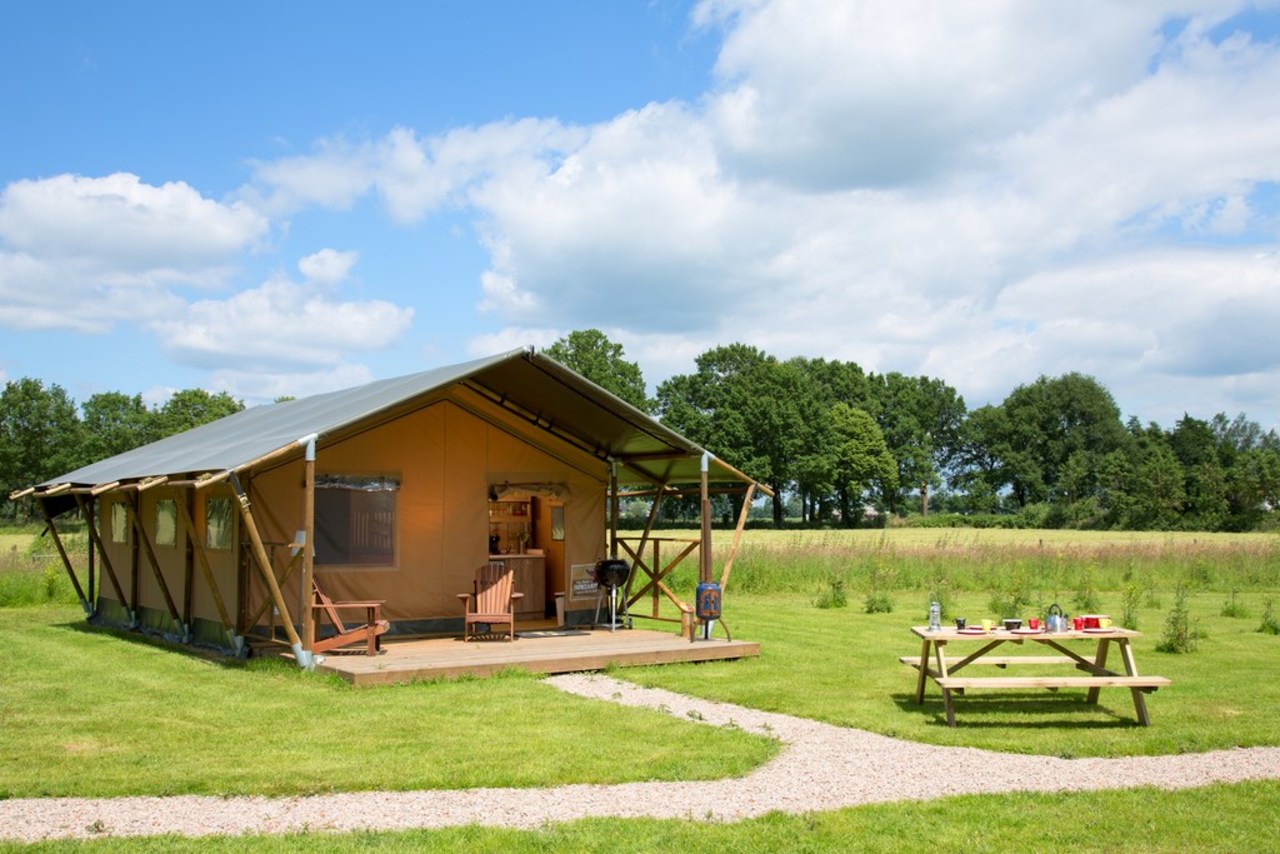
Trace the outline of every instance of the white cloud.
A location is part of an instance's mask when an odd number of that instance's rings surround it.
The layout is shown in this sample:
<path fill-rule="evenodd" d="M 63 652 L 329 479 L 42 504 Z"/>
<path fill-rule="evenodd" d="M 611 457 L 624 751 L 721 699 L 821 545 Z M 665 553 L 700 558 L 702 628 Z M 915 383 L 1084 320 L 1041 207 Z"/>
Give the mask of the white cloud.
<path fill-rule="evenodd" d="M 1214 29 L 1245 7 L 1229 0 L 1056 4 L 903 0 L 855 3 L 707 0 L 695 7 L 694 24 L 723 32 L 715 89 L 699 101 L 639 104 L 607 121 L 580 128 L 544 119 L 507 120 L 426 137 L 405 127 L 358 146 L 326 142 L 315 155 L 262 165 L 254 176 L 259 196 L 335 208 L 375 193 L 393 220 L 406 224 L 455 206 L 474 216 L 489 260 L 474 303 L 499 330 L 475 336 L 475 347 L 492 351 L 590 326 L 611 329 L 652 381 L 692 370 L 694 356 L 715 345 L 743 340 L 781 356 L 804 355 L 855 360 L 870 370 L 928 373 L 956 384 L 973 405 L 996 399 L 1040 373 L 1087 371 L 1112 387 L 1123 407 L 1149 406 L 1143 417 L 1168 418 L 1180 391 L 1203 395 L 1178 407 L 1250 394 L 1280 415 L 1280 398 L 1258 376 L 1280 379 L 1280 365 L 1267 338 L 1280 279 L 1254 256 L 1280 236 L 1273 189 L 1280 184 L 1280 45 Z"/>
<path fill-rule="evenodd" d="M 345 280 L 351 269 L 358 259 L 358 251 L 338 251 L 331 248 L 327 248 L 300 259 L 298 269 L 309 282 L 325 285 L 335 285 Z"/>
<path fill-rule="evenodd" d="M 330 367 L 293 372 L 278 370 L 217 370 L 212 373 L 211 385 L 249 403 L 269 403 L 283 397 L 301 398 L 311 395 L 363 385 L 377 379 L 365 365 L 342 362 Z"/>
<path fill-rule="evenodd" d="M 208 287 L 227 280 L 236 256 L 259 241 L 267 231 L 266 219 L 241 203 L 225 204 L 208 199 L 183 182 L 147 185 L 134 175 L 119 173 L 99 178 L 62 175 L 47 179 L 15 181 L 4 188 L 0 201 L 0 324 L 18 328 L 64 328 L 85 332 L 102 332 L 119 320 L 155 318 L 172 312 L 180 305 L 169 290 L 178 285 Z"/>
<path fill-rule="evenodd" d="M 1093 371 L 1125 400 L 1167 407 L 1143 387 L 1154 376 L 1174 384 L 1213 365 L 1223 379 L 1244 376 L 1271 357 L 1260 339 L 1265 324 L 1245 324 L 1226 284 L 1255 275 L 1247 252 L 1219 252 L 1206 262 L 1180 246 L 1190 237 L 1259 235 L 1276 216 L 1249 203 L 1252 187 L 1279 179 L 1278 48 L 1236 36 L 1214 44 L 1204 34 L 1236 4 L 1089 4 L 1051 9 L 1023 4 L 946 4 L 923 12 L 913 4 L 751 3 L 703 4 L 699 13 L 727 29 L 720 65 L 723 87 L 702 105 L 651 104 L 594 127 L 543 172 L 495 173 L 470 196 L 485 217 L 492 259 L 484 302 L 517 330 L 622 325 L 621 339 L 652 380 L 692 369 L 693 357 L 709 347 L 739 339 L 783 356 L 802 354 L 855 360 L 872 370 L 929 373 L 956 383 L 976 404 L 997 399 L 1040 372 Z M 1067 294 L 1101 270 L 1150 280 L 1141 298 L 1117 295 L 1116 280 L 1079 300 L 1047 299 L 1033 284 L 1051 278 Z M 1175 275 L 1178 294 L 1193 295 L 1204 327 L 1153 322 L 1153 313 L 1168 310 L 1165 275 Z M 1251 330 L 1238 348 L 1225 342 L 1232 327 Z M 1161 24 L 1182 30 L 1173 43 L 1161 44 Z"/>
<path fill-rule="evenodd" d="M 717 67 L 725 89 L 712 102 L 710 116 L 724 138 L 729 159 L 750 173 L 816 189 L 861 186 L 887 186 L 936 178 L 976 157 L 982 145 L 1033 126 L 1053 114 L 1112 95 L 1140 79 L 1158 42 L 1155 31 L 1164 13 L 1159 5 L 1092 2 L 1050 5 L 1015 2 L 935 3 L 924 0 L 883 0 L 840 5 L 820 0 L 781 3 L 703 4 L 698 19 L 729 24 Z"/>
<path fill-rule="evenodd" d="M 258 287 L 242 291 L 224 300 L 203 300 L 190 305 L 182 319 L 159 321 L 151 325 L 166 349 L 184 363 L 225 370 L 258 371 L 298 371 L 305 368 L 331 368 L 342 363 L 350 353 L 380 349 L 389 346 L 403 334 L 413 318 L 413 308 L 402 308 L 382 299 L 348 303 L 331 299 L 326 290 L 276 277 Z"/>
<path fill-rule="evenodd" d="M 310 206 L 342 210 L 351 207 L 362 195 L 377 193 L 394 222 L 410 224 L 445 205 L 463 203 L 467 188 L 497 172 L 512 173 L 527 169 L 542 170 L 540 155 L 569 146 L 582 132 L 565 128 L 553 120 L 522 119 L 451 130 L 437 137 L 422 138 L 410 128 L 397 127 L 381 139 L 353 143 L 341 139 L 321 141 L 316 153 L 256 164 L 253 184 L 241 191 L 243 198 L 281 217 Z"/>

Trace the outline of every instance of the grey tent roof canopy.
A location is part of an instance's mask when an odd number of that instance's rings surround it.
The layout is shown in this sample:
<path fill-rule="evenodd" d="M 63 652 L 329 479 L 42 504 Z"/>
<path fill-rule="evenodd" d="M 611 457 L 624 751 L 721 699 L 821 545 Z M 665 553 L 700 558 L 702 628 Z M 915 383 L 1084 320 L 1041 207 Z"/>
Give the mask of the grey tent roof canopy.
<path fill-rule="evenodd" d="M 604 461 L 617 461 L 619 483 L 658 485 L 697 482 L 706 464 L 709 482 L 747 486 L 753 479 L 604 389 L 547 356 L 528 347 L 452 366 L 447 366 L 338 391 L 246 409 L 235 414 L 63 474 L 20 493 L 48 497 L 70 490 L 81 491 L 112 485 L 166 478 L 216 478 L 246 470 L 270 458 L 297 452 L 313 437 L 320 442 L 430 401 L 452 386 L 462 385 L 560 439 Z"/>

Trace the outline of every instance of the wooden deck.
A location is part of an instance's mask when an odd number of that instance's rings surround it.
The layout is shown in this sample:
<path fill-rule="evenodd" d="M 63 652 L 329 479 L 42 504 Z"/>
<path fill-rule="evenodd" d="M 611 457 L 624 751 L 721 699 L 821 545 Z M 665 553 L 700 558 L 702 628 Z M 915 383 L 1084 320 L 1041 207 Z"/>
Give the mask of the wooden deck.
<path fill-rule="evenodd" d="M 611 665 L 628 666 L 735 659 L 760 655 L 760 643 L 717 639 L 692 641 L 673 632 L 632 629 L 609 630 L 584 628 L 554 629 L 518 629 L 516 641 L 486 638 L 465 642 L 458 638 L 398 640 L 384 636 L 381 653 L 371 658 L 358 649 L 356 654 L 326 654 L 316 668 L 316 672 L 331 673 L 359 686 L 408 682 L 416 680 L 467 675 L 487 676 L 508 668 L 521 668 L 538 674 L 601 670 Z"/>

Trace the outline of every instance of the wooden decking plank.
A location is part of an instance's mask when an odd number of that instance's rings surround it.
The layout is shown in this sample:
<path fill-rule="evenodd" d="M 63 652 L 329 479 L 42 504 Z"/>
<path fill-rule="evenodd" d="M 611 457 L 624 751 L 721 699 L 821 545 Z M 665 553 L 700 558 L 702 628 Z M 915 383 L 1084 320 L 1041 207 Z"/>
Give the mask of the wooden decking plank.
<path fill-rule="evenodd" d="M 760 655 L 759 643 L 737 641 L 699 640 L 691 643 L 687 638 L 664 632 L 630 630 L 611 632 L 598 630 L 520 637 L 514 643 L 503 641 L 463 641 L 450 638 L 406 641 L 384 640 L 384 654 L 376 657 L 327 656 L 316 670 L 331 673 L 360 686 L 469 675 L 487 676 L 514 667 L 537 673 L 555 673 L 598 670 L 611 666 L 633 666 L 668 663 L 733 659 Z"/>

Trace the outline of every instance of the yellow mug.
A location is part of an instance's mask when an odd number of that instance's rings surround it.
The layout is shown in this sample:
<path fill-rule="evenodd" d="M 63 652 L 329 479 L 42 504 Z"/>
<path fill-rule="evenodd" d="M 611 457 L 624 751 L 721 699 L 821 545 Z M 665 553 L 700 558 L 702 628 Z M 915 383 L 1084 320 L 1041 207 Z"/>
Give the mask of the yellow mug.
<path fill-rule="evenodd" d="M 992 620 L 988 619 L 981 620 L 982 629 L 987 632 L 991 631 L 993 624 Z"/>
<path fill-rule="evenodd" d="M 1112 624 L 1112 619 L 1103 617 L 1099 619 L 1099 628 L 1109 628 Z"/>

